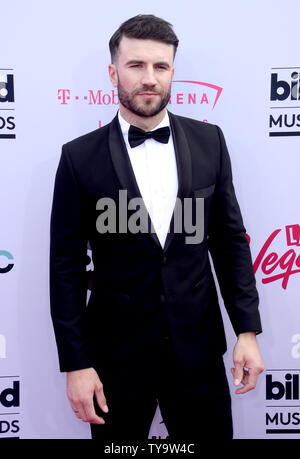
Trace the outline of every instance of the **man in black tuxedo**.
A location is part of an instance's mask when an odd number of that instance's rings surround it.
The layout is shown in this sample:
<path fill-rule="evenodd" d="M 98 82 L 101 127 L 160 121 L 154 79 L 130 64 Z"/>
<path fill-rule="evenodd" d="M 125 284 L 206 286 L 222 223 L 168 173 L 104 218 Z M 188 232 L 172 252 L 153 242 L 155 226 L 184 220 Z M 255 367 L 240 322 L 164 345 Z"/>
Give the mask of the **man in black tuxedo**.
<path fill-rule="evenodd" d="M 146 439 L 158 401 L 170 438 L 199 440 L 213 437 L 232 438 L 231 401 L 223 361 L 226 343 L 222 319 L 209 257 L 210 252 L 226 308 L 237 337 L 233 358 L 235 367 L 231 369 L 238 394 L 254 388 L 263 366 L 255 335 L 261 332 L 257 293 L 249 246 L 232 182 L 230 160 L 222 132 L 218 126 L 174 115 L 167 110 L 178 40 L 170 24 L 152 15 L 139 15 L 123 23 L 110 40 L 112 63 L 108 66 L 112 85 L 118 88 L 120 110 L 111 123 L 64 145 L 56 176 L 51 221 L 50 276 L 51 311 L 59 354 L 60 370 L 67 372 L 67 392 L 72 407 L 78 418 L 91 423 L 93 438 L 114 439 Z M 92 290 L 87 307 L 86 254 L 88 242 L 92 250 L 94 273 Z"/>

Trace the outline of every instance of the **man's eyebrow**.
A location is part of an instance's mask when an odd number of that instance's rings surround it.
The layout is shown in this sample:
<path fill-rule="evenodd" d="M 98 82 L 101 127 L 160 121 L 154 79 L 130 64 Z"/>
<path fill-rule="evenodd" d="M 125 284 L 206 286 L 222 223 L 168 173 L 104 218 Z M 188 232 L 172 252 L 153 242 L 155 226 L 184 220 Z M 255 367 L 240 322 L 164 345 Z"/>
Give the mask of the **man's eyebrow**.
<path fill-rule="evenodd" d="M 144 62 L 144 61 L 136 59 L 133 59 L 128 61 L 127 60 L 126 65 L 139 64 L 143 64 Z"/>
<path fill-rule="evenodd" d="M 137 64 L 144 64 L 145 62 L 146 61 L 135 59 L 133 59 L 126 62 L 126 64 L 127 66 Z M 163 61 L 159 61 L 154 63 L 155 66 L 165 66 L 166 68 L 170 68 L 170 66 L 168 62 Z"/>
<path fill-rule="evenodd" d="M 164 66 L 168 68 L 170 68 L 170 66 L 168 62 L 162 61 L 160 61 L 154 64 L 157 66 Z"/>

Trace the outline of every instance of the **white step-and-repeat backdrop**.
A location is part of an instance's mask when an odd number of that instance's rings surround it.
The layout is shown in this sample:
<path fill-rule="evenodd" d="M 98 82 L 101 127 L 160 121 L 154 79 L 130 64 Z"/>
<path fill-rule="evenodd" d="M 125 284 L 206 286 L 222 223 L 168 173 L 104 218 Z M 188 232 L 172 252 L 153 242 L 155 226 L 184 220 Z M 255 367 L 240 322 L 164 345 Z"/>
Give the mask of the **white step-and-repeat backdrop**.
<path fill-rule="evenodd" d="M 173 112 L 220 125 L 224 131 L 232 160 L 235 186 L 249 237 L 260 298 L 260 308 L 264 331 L 258 338 L 266 368 L 255 391 L 237 396 L 231 383 L 235 438 L 300 438 L 300 222 L 299 218 L 300 110 L 299 1 L 257 0 L 246 2 L 239 0 L 186 0 L 182 2 L 152 0 L 151 7 L 143 8 L 138 0 L 126 2 L 119 0 L 111 4 L 100 0 L 28 1 L 0 2 L 1 45 L 0 50 L 0 216 L 0 437 L 35 438 L 90 438 L 89 425 L 77 420 L 69 405 L 65 391 L 65 374 L 59 373 L 57 353 L 49 311 L 48 269 L 49 225 L 54 179 L 62 144 L 109 122 L 118 110 L 117 93 L 109 81 L 107 69 L 110 59 L 108 48 L 109 38 L 123 21 L 139 13 L 151 13 L 171 21 L 180 40 L 169 110 Z M 228 341 L 228 351 L 225 356 L 229 379 L 235 336 L 224 312 Z M 148 436 L 164 438 L 167 434 L 158 410 Z"/>

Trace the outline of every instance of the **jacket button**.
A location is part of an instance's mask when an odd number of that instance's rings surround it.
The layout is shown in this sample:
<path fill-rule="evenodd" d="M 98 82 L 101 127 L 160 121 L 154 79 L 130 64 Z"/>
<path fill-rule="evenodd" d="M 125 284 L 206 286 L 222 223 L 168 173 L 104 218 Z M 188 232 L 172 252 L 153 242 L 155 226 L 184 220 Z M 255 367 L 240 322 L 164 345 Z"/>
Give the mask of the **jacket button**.
<path fill-rule="evenodd" d="M 162 264 L 165 265 L 167 262 L 167 258 L 165 255 L 162 260 Z"/>
<path fill-rule="evenodd" d="M 160 298 L 161 303 L 165 303 L 166 299 L 164 295 L 161 295 Z"/>

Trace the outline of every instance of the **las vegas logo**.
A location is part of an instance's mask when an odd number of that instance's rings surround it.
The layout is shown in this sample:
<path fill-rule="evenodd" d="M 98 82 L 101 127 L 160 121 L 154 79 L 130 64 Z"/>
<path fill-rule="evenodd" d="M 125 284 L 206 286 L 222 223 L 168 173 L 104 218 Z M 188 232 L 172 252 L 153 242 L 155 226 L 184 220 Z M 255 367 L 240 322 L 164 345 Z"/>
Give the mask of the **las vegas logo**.
<path fill-rule="evenodd" d="M 300 247 L 300 224 L 295 224 L 293 225 L 287 225 L 284 232 L 281 228 L 274 230 L 263 245 L 254 262 L 253 266 L 255 274 L 260 269 L 262 273 L 262 283 L 266 284 L 277 281 L 281 282 L 282 288 L 286 290 L 290 277 L 300 273 L 300 254 L 293 247 Z M 285 231 L 285 237 L 287 249 L 284 253 L 278 253 L 274 248 L 272 251 L 272 246 Z M 247 236 L 249 241 L 250 242 L 249 236 Z"/>

